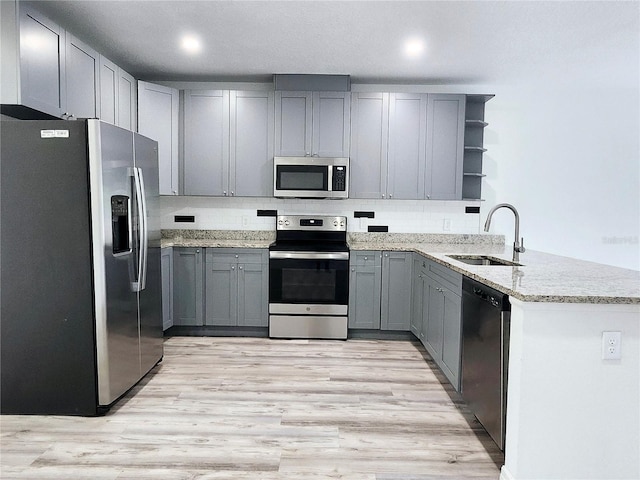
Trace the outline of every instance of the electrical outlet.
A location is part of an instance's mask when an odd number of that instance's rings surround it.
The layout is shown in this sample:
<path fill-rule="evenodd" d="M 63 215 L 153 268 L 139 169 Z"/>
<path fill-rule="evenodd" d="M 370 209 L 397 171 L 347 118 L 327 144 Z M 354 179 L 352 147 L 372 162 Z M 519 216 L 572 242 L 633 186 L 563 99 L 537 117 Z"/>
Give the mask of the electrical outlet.
<path fill-rule="evenodd" d="M 621 332 L 617 331 L 612 331 L 610 332 L 603 332 L 602 337 L 602 360 L 612 360 L 621 359 Z"/>
<path fill-rule="evenodd" d="M 443 221 L 443 231 L 450 231 L 451 229 L 451 219 L 447 218 L 446 217 Z"/>
<path fill-rule="evenodd" d="M 246 216 L 242 216 L 242 225 L 244 226 L 248 226 L 249 224 L 249 217 L 245 215 Z"/>

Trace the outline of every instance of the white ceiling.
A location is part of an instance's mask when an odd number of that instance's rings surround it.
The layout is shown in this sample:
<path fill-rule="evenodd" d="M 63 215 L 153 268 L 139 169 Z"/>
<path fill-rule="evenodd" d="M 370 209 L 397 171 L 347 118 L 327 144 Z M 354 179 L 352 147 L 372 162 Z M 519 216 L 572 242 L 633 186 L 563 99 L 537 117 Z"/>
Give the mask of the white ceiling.
<path fill-rule="evenodd" d="M 268 81 L 273 73 L 304 73 L 349 74 L 356 83 L 381 83 L 469 84 L 502 82 L 534 75 L 545 69 L 609 69 L 610 65 L 630 64 L 633 74 L 638 68 L 640 2 L 634 1 L 442 1 L 156 1 L 34 1 L 40 10 L 138 78 L 148 80 L 214 81 L 223 80 Z M 180 36 L 186 32 L 199 36 L 203 44 L 202 53 L 192 56 L 184 55 L 179 46 Z M 424 54 L 418 58 L 408 58 L 402 53 L 405 39 L 418 36 L 427 44 Z"/>

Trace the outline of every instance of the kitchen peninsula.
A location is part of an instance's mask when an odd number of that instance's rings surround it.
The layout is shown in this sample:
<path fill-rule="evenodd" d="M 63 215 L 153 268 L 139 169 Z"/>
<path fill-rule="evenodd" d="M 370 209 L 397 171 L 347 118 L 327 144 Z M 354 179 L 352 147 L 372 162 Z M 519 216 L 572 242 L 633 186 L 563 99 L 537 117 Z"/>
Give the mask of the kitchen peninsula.
<path fill-rule="evenodd" d="M 640 416 L 637 406 L 640 402 L 640 272 L 527 250 L 521 257 L 519 267 L 470 265 L 450 258 L 452 254 L 486 255 L 506 259 L 510 259 L 510 246 L 505 247 L 503 236 L 484 235 L 350 233 L 349 244 L 352 252 L 365 250 L 413 252 L 509 295 L 511 304 L 511 325 L 505 462 L 501 475 L 502 480 L 531 478 L 637 478 L 640 472 Z M 230 232 L 186 230 L 163 231 L 163 247 L 193 247 L 266 248 L 273 239 L 273 232 Z M 622 332 L 622 358 L 618 360 L 602 360 L 602 333 L 606 331 Z M 611 435 L 617 436 L 616 448 L 609 448 Z"/>

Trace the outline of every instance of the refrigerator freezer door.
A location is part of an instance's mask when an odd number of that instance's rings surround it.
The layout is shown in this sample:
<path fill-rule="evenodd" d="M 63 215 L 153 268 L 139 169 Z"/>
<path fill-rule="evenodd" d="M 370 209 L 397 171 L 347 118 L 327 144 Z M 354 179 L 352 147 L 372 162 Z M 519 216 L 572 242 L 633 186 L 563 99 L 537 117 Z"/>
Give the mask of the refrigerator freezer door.
<path fill-rule="evenodd" d="M 131 173 L 134 166 L 133 133 L 96 120 L 88 120 L 90 186 L 92 210 L 92 226 L 96 319 L 96 336 L 98 387 L 98 404 L 109 405 L 135 384 L 141 378 L 137 293 L 131 288 L 137 277 L 137 248 L 126 254 L 116 249 L 114 252 L 112 225 L 112 198 L 130 197 L 134 213 L 132 225 L 133 246 L 137 244 L 137 225 L 135 213 L 139 208 L 134 199 L 133 183 Z"/>
<path fill-rule="evenodd" d="M 142 182 L 146 215 L 145 222 L 146 230 L 144 236 L 147 241 L 142 272 L 140 281 L 143 288 L 139 292 L 141 372 L 144 376 L 163 356 L 162 303 L 161 270 L 160 227 L 159 200 L 158 155 L 157 142 L 138 134 L 134 134 L 135 156 L 135 165 L 142 175 Z"/>

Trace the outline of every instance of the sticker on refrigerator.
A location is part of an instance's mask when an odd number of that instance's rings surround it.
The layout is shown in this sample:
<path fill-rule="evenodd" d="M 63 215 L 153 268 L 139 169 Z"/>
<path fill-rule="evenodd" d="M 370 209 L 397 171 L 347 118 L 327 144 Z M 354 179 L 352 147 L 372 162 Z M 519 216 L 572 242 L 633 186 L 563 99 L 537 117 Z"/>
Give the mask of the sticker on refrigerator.
<path fill-rule="evenodd" d="M 69 138 L 69 130 L 41 130 L 41 138 Z"/>

